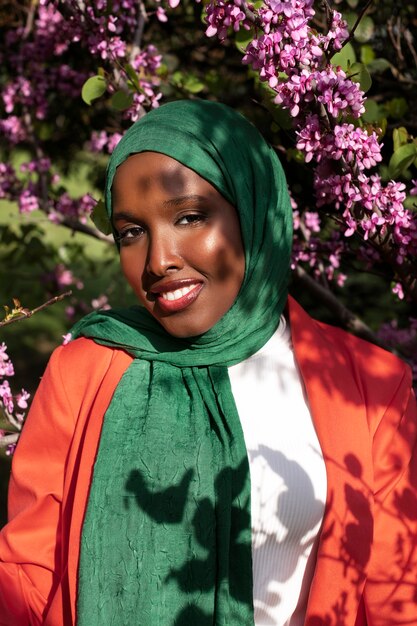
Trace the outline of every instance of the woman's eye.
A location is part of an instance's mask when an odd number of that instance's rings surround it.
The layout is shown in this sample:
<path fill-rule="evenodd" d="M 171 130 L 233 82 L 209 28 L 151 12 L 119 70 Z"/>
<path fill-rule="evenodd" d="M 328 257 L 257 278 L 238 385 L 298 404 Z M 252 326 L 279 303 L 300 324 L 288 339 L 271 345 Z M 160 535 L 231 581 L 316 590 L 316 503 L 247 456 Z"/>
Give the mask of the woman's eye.
<path fill-rule="evenodd" d="M 199 223 L 205 220 L 205 216 L 201 214 L 196 214 L 192 213 L 194 214 L 188 214 L 183 216 L 179 218 L 177 223 L 180 225 L 190 225 Z"/>
<path fill-rule="evenodd" d="M 117 236 L 116 235 L 116 240 L 122 244 L 130 243 L 132 241 L 137 239 L 141 237 L 144 231 L 142 227 L 138 226 L 133 227 L 129 227 L 121 230 Z"/>

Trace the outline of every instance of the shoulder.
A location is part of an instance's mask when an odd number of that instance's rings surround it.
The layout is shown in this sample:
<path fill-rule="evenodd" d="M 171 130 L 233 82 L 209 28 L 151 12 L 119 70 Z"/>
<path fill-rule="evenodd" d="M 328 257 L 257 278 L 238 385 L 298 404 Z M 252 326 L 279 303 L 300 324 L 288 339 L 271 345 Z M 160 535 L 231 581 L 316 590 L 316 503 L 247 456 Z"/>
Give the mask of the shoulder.
<path fill-rule="evenodd" d="M 69 397 L 83 394 L 87 388 L 91 389 L 98 388 L 103 380 L 114 372 L 115 379 L 119 379 L 132 361 L 132 357 L 122 350 L 100 345 L 91 339 L 80 337 L 64 346 L 60 346 L 54 350 L 43 378 L 56 385 L 60 385 Z"/>
<path fill-rule="evenodd" d="M 292 339 L 297 360 L 309 377 L 324 380 L 326 384 L 342 388 L 347 388 L 365 403 L 380 409 L 389 405 L 399 392 L 405 398 L 411 392 L 412 382 L 411 369 L 406 363 L 390 352 L 355 336 L 339 328 L 314 320 L 291 298 L 289 306 Z"/>
<path fill-rule="evenodd" d="M 395 355 L 387 350 L 358 337 L 340 328 L 313 319 L 293 298 L 289 298 L 289 310 L 292 334 L 296 342 L 307 343 L 310 349 L 315 344 L 323 352 L 325 348 L 327 356 L 339 359 L 343 358 L 353 360 L 359 365 L 365 365 L 367 371 L 382 368 L 387 372 L 387 368 L 393 372 L 402 372 L 406 369 L 409 369 L 407 364 Z"/>

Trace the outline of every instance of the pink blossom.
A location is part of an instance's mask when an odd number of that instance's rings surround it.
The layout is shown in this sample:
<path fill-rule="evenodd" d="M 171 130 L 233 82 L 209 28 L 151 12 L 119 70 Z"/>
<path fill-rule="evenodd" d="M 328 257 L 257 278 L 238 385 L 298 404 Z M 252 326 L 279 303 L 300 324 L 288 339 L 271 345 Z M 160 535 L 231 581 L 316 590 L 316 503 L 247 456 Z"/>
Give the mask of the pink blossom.
<path fill-rule="evenodd" d="M 404 298 L 404 292 L 401 283 L 396 282 L 392 288 L 392 292 L 397 295 L 397 297 L 401 300 L 405 299 Z"/>
<path fill-rule="evenodd" d="M 96 310 L 107 310 L 111 308 L 111 307 L 108 301 L 108 297 L 104 294 L 101 295 L 91 301 L 91 306 Z"/>
<path fill-rule="evenodd" d="M 39 204 L 38 197 L 32 193 L 29 189 L 25 189 L 19 196 L 18 201 L 19 209 L 21 213 L 28 213 L 39 209 Z"/>
<path fill-rule="evenodd" d="M 21 118 L 20 118 L 15 115 L 11 115 L 0 121 L 0 131 L 4 136 L 10 143 L 15 144 L 25 141 L 27 138 L 27 130 Z"/>
<path fill-rule="evenodd" d="M 62 340 L 62 345 L 66 345 L 71 342 L 72 337 L 71 333 L 67 333 L 63 335 L 62 334 L 63 342 Z"/>
<path fill-rule="evenodd" d="M 27 401 L 30 397 L 30 395 L 26 390 L 22 389 L 20 393 L 16 396 L 16 402 L 19 408 L 22 409 L 27 409 L 28 405 Z M 23 420 L 24 415 L 20 414 L 19 413 L 20 420 Z"/>
<path fill-rule="evenodd" d="M 7 376 L 14 376 L 14 368 L 12 363 L 10 360 L 9 356 L 6 351 L 8 346 L 3 342 L 0 346 L 0 377 Z"/>
<path fill-rule="evenodd" d="M 343 19 L 341 14 L 337 11 L 333 11 L 332 22 L 329 30 L 326 36 L 322 36 L 320 40 L 323 44 L 325 50 L 328 50 L 330 46 L 335 52 L 341 49 L 345 40 L 349 37 L 349 32 L 347 22 Z"/>
<path fill-rule="evenodd" d="M 207 37 L 211 37 L 217 34 L 220 40 L 226 39 L 228 28 L 230 27 L 237 32 L 242 27 L 248 29 L 250 28 L 250 24 L 240 6 L 237 0 L 234 2 L 229 2 L 226 0 L 211 0 L 206 6 L 206 21 L 208 25 L 206 32 Z"/>
<path fill-rule="evenodd" d="M 6 411 L 10 414 L 12 414 L 14 410 L 14 405 L 13 398 L 8 380 L 4 380 L 0 385 L 0 400 L 4 407 Z"/>

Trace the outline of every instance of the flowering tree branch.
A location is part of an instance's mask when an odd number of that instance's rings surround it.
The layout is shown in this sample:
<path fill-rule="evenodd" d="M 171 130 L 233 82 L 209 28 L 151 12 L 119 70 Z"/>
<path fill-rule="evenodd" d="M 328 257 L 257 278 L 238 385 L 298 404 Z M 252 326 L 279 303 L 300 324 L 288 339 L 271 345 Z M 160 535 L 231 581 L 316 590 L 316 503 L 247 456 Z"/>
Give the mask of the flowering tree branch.
<path fill-rule="evenodd" d="M 41 305 L 31 310 L 26 308 L 22 307 L 19 301 L 15 299 L 14 301 L 15 307 L 10 311 L 6 306 L 6 316 L 4 320 L 0 320 L 0 327 L 32 317 L 36 313 L 56 303 L 61 301 L 72 295 L 72 291 L 70 290 L 52 298 L 45 302 Z"/>

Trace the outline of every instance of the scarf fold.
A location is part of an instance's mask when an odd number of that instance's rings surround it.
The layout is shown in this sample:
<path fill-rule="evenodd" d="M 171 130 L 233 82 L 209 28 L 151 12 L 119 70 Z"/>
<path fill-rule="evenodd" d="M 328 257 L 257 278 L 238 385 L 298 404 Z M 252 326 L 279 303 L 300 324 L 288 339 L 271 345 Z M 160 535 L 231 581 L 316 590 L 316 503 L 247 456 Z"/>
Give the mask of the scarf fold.
<path fill-rule="evenodd" d="M 92 313 L 74 327 L 72 337 L 87 336 L 102 344 L 126 350 L 135 357 L 122 378 L 105 415 L 81 540 L 77 618 L 77 626 L 253 626 L 249 465 L 244 440 L 226 368 L 245 359 L 262 347 L 275 331 L 285 303 L 292 232 L 292 213 L 284 175 L 276 154 L 247 120 L 224 105 L 196 100 L 174 102 L 153 110 L 130 128 L 112 155 L 107 172 L 106 205 L 111 219 L 111 188 L 116 169 L 131 154 L 146 151 L 161 152 L 179 161 L 209 181 L 238 210 L 245 252 L 245 277 L 237 299 L 225 316 L 204 335 L 188 339 L 173 338 L 141 307 Z"/>

